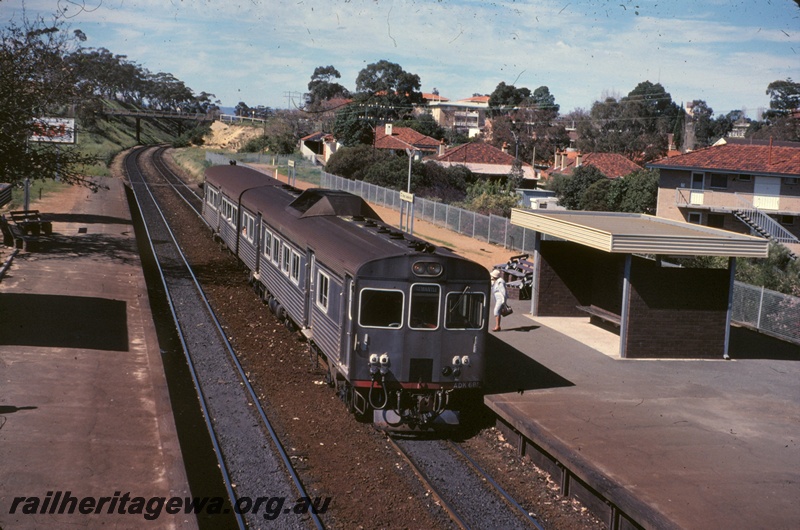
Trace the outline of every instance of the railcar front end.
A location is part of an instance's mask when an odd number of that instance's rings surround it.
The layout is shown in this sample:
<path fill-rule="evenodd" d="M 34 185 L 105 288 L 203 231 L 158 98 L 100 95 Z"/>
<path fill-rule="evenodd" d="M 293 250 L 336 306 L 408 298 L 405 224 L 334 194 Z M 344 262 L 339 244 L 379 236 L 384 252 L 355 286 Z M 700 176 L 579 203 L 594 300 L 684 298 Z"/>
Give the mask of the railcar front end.
<path fill-rule="evenodd" d="M 355 390 L 353 407 L 358 411 L 372 410 L 375 424 L 390 429 L 424 429 L 444 424 L 458 425 L 460 413 L 479 397 L 483 386 L 489 298 L 489 277 L 485 268 L 459 257 L 434 254 L 413 253 L 403 256 L 372 261 L 361 267 L 354 282 L 351 311 L 352 327 L 348 378 Z"/>

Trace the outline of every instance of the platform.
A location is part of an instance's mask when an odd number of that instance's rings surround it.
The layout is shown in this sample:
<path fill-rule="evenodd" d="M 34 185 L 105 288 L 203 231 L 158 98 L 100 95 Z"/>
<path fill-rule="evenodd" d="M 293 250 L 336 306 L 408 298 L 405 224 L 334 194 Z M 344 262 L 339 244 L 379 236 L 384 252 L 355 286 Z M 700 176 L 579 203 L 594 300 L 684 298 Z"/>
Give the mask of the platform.
<path fill-rule="evenodd" d="M 800 520 L 800 393 L 800 348 L 736 327 L 731 332 L 731 360 L 630 360 L 618 358 L 618 335 L 588 323 L 589 318 L 531 319 L 529 302 L 512 300 L 513 316 L 503 319 L 501 331 L 490 340 L 487 405 L 504 420 L 503 430 L 514 444 L 552 474 L 564 491 L 582 499 L 613 528 L 629 528 L 631 522 L 650 528 L 796 528 Z"/>
<path fill-rule="evenodd" d="M 0 528 L 198 528 L 195 515 L 170 515 L 164 506 L 157 517 L 145 518 L 145 513 L 155 514 L 158 501 L 136 513 L 133 499 L 190 495 L 159 348 L 124 187 L 116 179 L 104 179 L 111 189 L 95 193 L 80 187 L 69 188 L 55 197 L 37 202 L 36 207 L 52 216 L 54 233 L 38 251 L 17 253 L 0 281 L 0 499 Z M 130 497 L 123 514 L 119 513 L 125 493 Z M 11 252 L 3 252 L 4 264 Z M 101 497 L 110 498 L 99 506 Z"/>

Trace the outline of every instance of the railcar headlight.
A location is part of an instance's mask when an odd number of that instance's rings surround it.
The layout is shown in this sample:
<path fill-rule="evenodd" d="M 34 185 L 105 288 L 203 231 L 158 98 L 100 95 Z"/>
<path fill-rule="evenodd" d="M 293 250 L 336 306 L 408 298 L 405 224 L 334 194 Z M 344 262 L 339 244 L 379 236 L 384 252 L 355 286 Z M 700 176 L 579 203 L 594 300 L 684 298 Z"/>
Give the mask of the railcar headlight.
<path fill-rule="evenodd" d="M 442 264 L 435 262 L 430 262 L 421 261 L 415 262 L 412 266 L 412 271 L 415 275 L 419 276 L 432 277 L 436 277 L 442 274 L 443 270 Z"/>
<path fill-rule="evenodd" d="M 442 375 L 446 377 L 451 375 L 452 373 L 452 369 L 448 366 L 444 366 L 446 367 L 442 368 Z"/>
<path fill-rule="evenodd" d="M 383 375 L 384 374 L 388 373 L 389 369 L 389 361 L 390 363 L 389 356 L 386 354 L 382 354 L 380 357 L 380 371 Z"/>
<path fill-rule="evenodd" d="M 469 366 L 470 364 L 470 360 L 469 356 L 466 356 L 466 355 L 461 358 L 461 362 L 462 366 Z"/>
<path fill-rule="evenodd" d="M 461 359 L 459 356 L 455 356 L 452 360 L 452 364 L 455 366 L 460 366 L 461 364 Z"/>

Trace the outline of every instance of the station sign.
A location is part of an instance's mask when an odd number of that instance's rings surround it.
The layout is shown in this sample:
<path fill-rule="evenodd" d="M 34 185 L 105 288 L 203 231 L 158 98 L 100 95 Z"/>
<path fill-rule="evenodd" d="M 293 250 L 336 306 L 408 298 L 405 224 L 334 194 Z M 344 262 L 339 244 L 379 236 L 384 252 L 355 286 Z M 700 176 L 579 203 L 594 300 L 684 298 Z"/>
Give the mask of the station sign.
<path fill-rule="evenodd" d="M 74 118 L 39 118 L 34 121 L 33 128 L 34 132 L 29 139 L 35 142 L 66 143 L 72 144 L 76 143 L 75 122 Z"/>
<path fill-rule="evenodd" d="M 400 199 L 401 201 L 413 203 L 414 201 L 414 194 L 406 192 L 401 191 L 400 194 Z"/>

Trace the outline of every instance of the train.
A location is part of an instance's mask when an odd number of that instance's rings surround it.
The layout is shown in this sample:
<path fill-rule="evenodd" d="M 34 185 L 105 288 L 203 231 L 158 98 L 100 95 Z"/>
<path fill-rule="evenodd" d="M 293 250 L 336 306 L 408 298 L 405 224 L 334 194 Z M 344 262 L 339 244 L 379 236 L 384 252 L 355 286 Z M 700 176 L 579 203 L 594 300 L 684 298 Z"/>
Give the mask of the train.
<path fill-rule="evenodd" d="M 252 168 L 234 163 L 209 167 L 205 172 L 202 215 L 213 235 L 247 267 L 251 284 L 276 317 L 305 338 L 317 360 L 321 358 L 326 366 L 326 382 L 334 388 L 351 413 L 386 430 L 433 430 L 458 426 L 482 398 L 490 306 L 490 277 L 486 268 L 449 250 L 403 232 L 384 222 L 362 197 L 340 190 L 313 188 L 301 190 Z"/>

